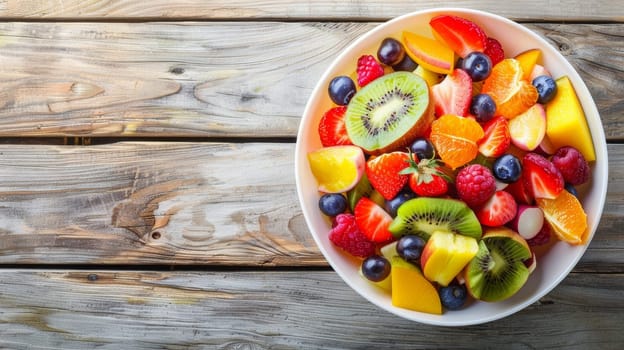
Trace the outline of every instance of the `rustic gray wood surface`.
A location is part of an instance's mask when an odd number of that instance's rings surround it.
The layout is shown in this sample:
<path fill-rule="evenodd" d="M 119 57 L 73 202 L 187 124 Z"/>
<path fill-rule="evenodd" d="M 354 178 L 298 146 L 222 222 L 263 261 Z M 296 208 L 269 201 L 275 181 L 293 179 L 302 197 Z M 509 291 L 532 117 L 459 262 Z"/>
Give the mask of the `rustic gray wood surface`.
<path fill-rule="evenodd" d="M 247 349 L 352 348 L 621 349 L 624 343 L 621 325 L 624 319 L 624 127 L 624 8 L 615 0 L 592 1 L 565 0 L 545 5 L 544 1 L 354 1 L 156 1 L 0 0 L 0 349 Z M 409 322 L 378 309 L 355 293 L 331 270 L 316 247 L 303 220 L 294 185 L 294 142 L 302 111 L 318 77 L 345 46 L 383 21 L 415 10 L 436 6 L 460 6 L 490 11 L 524 23 L 556 46 L 580 73 L 598 104 L 607 138 L 610 167 L 608 196 L 600 226 L 585 256 L 562 284 L 533 306 L 502 320 L 474 327 L 440 328 Z"/>

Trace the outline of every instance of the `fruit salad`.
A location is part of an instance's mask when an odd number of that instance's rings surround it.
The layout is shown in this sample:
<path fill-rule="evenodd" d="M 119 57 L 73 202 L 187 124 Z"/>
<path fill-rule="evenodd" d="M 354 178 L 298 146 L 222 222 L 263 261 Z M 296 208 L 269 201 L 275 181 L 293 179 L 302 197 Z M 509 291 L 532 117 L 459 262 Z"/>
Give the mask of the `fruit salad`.
<path fill-rule="evenodd" d="M 591 181 L 591 164 L 596 157 L 584 112 L 568 76 L 552 76 L 541 60 L 541 51 L 535 48 L 509 58 L 499 41 L 470 19 L 444 14 L 432 18 L 429 23 L 430 33 L 413 32 L 409 29 L 379 42 L 376 54 L 363 54 L 357 58 L 355 73 L 333 77 L 327 88 L 327 93 L 333 104 L 320 118 L 318 132 L 322 147 L 307 153 L 310 168 L 318 184 L 320 210 L 333 224 L 327 236 L 339 252 L 358 258 L 360 277 L 387 292 L 396 307 L 439 315 L 468 307 L 471 300 L 495 302 L 509 298 L 521 289 L 553 243 L 560 241 L 573 245 L 587 244 L 587 218 L 577 190 Z"/>

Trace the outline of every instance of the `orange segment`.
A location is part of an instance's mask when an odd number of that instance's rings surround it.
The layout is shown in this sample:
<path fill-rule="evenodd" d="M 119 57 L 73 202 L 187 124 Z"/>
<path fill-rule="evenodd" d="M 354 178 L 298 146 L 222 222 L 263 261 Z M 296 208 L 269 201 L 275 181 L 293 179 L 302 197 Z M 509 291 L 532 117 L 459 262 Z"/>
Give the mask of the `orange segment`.
<path fill-rule="evenodd" d="M 496 114 L 504 116 L 510 119 L 522 113 L 535 104 L 538 98 L 538 93 L 535 87 L 527 81 L 523 79 L 523 71 L 519 61 L 513 58 L 509 58 L 503 60 L 494 66 L 490 75 L 484 82 L 481 92 L 489 94 L 495 102 L 497 107 Z"/>
<path fill-rule="evenodd" d="M 549 199 L 537 198 L 536 200 L 539 207 L 543 210 L 545 218 L 550 225 L 556 235 L 561 240 L 573 244 L 582 244 L 584 241 L 584 235 L 587 228 L 587 217 L 581 204 L 575 196 L 564 190 L 561 194 L 554 199 Z"/>
<path fill-rule="evenodd" d="M 432 123 L 430 139 L 443 162 L 453 169 L 466 164 L 476 158 L 478 151 L 477 142 L 484 136 L 484 132 L 481 126 L 473 119 L 449 114 L 440 117 Z"/>

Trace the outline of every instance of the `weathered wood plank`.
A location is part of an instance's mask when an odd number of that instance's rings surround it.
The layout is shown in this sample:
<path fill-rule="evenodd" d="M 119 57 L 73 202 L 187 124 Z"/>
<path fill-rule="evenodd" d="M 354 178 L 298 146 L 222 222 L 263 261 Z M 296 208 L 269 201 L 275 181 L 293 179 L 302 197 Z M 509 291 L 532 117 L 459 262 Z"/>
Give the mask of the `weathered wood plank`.
<path fill-rule="evenodd" d="M 563 0 L 549 6 L 538 0 L 523 1 L 522 6 L 510 6 L 504 2 L 467 0 L 463 1 L 387 0 L 382 3 L 370 0 L 337 2 L 312 0 L 295 2 L 287 0 L 259 1 L 246 0 L 232 1 L 212 1 L 190 0 L 173 2 L 162 0 L 151 1 L 148 6 L 142 1 L 130 0 L 101 1 L 97 0 L 82 1 L 78 0 L 1 0 L 0 5 L 0 18 L 89 19 L 150 19 L 154 18 L 183 19 L 263 19 L 267 18 L 290 19 L 386 19 L 426 8 L 441 7 L 459 7 L 472 8 L 491 12 L 515 19 L 530 20 L 610 20 L 621 21 L 624 13 L 616 0 L 601 0 L 586 2 L 575 0 Z"/>
<path fill-rule="evenodd" d="M 307 229 L 296 196 L 293 160 L 294 144 L 247 143 L 239 144 L 217 143 L 127 143 L 82 147 L 65 146 L 0 145 L 0 264 L 195 264 L 292 266 L 301 265 L 326 265 Z M 624 145 L 610 145 L 610 180 L 608 197 L 603 218 L 596 236 L 578 267 L 578 271 L 624 272 L 624 237 L 621 233 L 624 222 Z"/>
<path fill-rule="evenodd" d="M 572 274 L 541 301 L 510 317 L 479 326 L 452 328 L 433 327 L 403 320 L 370 304 L 344 284 L 333 271 L 305 271 L 149 272 L 117 271 L 42 271 L 2 269 L 0 273 L 0 346 L 17 350 L 38 348 L 55 349 L 189 349 L 209 348 L 238 349 L 306 349 L 386 348 L 401 349 L 497 348 L 518 349 L 619 349 L 624 341 L 621 325 L 624 308 L 624 274 Z"/>
<path fill-rule="evenodd" d="M 0 23 L 0 137 L 27 136 L 200 137 L 294 137 L 307 99 L 321 74 L 338 53 L 357 37 L 375 27 L 377 23 L 277 23 L 273 22 L 235 23 L 228 22 L 201 23 Z M 624 140 L 624 126 L 620 117 L 624 112 L 621 95 L 624 79 L 624 24 L 530 24 L 530 28 L 536 30 L 562 51 L 580 72 L 596 99 L 608 139 Z"/>

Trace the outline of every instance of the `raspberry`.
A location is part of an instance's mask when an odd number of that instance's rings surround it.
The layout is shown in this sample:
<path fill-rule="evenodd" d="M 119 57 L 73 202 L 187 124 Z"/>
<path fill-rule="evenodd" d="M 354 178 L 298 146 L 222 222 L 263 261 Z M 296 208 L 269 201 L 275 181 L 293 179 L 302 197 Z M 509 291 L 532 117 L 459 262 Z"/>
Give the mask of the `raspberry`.
<path fill-rule="evenodd" d="M 478 164 L 473 164 L 464 168 L 457 174 L 456 181 L 456 188 L 459 198 L 465 202 L 469 207 L 477 207 L 486 202 L 489 198 L 493 196 L 496 191 L 496 186 L 495 179 L 490 170 L 485 166 Z"/>
<path fill-rule="evenodd" d="M 384 74 L 384 69 L 376 59 L 371 55 L 363 55 L 358 59 L 357 66 L 357 77 L 359 86 L 363 87 L 372 81 Z"/>
<path fill-rule="evenodd" d="M 575 148 L 569 146 L 565 146 L 558 149 L 551 159 L 551 161 L 554 165 L 561 173 L 565 182 L 574 185 L 579 185 L 584 183 L 589 179 L 590 173 L 590 169 L 588 164 L 582 154 Z"/>
<path fill-rule="evenodd" d="M 492 38 L 488 38 L 486 47 L 484 53 L 489 56 L 493 66 L 504 59 L 505 57 L 504 51 L 501 44 L 496 39 Z"/>
<path fill-rule="evenodd" d="M 538 246 L 543 245 L 549 242 L 550 241 L 551 233 L 550 226 L 546 223 L 545 222 L 541 229 L 537 234 L 537 235 L 530 239 L 526 240 L 530 247 L 531 246 Z"/>
<path fill-rule="evenodd" d="M 367 257 L 373 255 L 375 252 L 375 244 L 368 239 L 358 228 L 355 221 L 355 217 L 351 214 L 338 214 L 335 219 L 334 226 L 329 234 L 329 238 L 332 243 L 353 255 L 359 257 Z"/>

